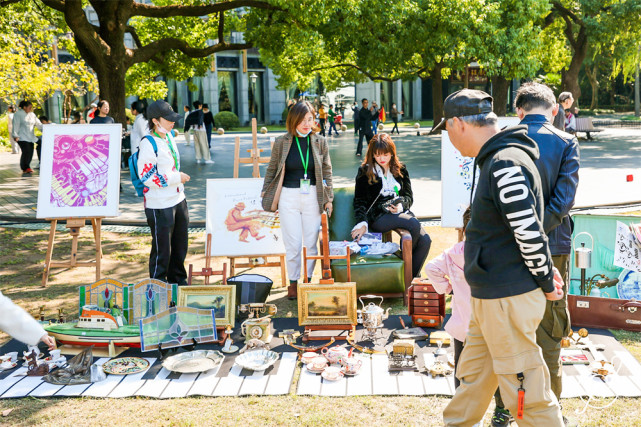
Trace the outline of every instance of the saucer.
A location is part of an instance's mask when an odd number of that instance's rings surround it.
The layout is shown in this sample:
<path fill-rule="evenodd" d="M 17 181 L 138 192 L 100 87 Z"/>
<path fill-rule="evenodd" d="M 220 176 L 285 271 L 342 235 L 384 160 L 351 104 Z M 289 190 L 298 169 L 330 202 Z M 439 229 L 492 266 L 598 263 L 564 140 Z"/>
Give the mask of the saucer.
<path fill-rule="evenodd" d="M 313 368 L 312 364 L 310 363 L 306 365 L 307 370 L 312 373 L 317 374 L 324 372 L 324 371 L 326 367 L 325 367 L 321 369 L 317 369 Z"/>
<path fill-rule="evenodd" d="M 7 367 L 7 368 L 0 367 L 0 372 L 7 370 L 9 370 L 15 368 L 17 366 L 17 362 L 12 362 L 11 365 L 11 367 Z"/>
<path fill-rule="evenodd" d="M 335 378 L 329 378 L 326 371 L 324 371 L 321 373 L 321 377 L 326 380 L 329 381 L 336 381 L 341 379 L 344 377 L 344 373 L 342 371 L 338 371 L 338 376 Z"/>
<path fill-rule="evenodd" d="M 359 374 L 360 373 L 360 369 L 356 372 L 347 372 L 344 367 L 343 369 L 342 367 L 341 372 L 342 374 L 346 376 L 355 376 Z"/>

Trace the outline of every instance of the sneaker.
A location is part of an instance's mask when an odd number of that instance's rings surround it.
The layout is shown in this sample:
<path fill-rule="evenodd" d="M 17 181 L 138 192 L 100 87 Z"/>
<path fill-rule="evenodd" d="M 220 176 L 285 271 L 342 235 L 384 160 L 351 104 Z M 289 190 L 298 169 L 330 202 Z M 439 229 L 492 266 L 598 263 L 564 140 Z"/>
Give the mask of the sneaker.
<path fill-rule="evenodd" d="M 208 164 L 212 164 L 216 163 L 212 160 L 205 160 L 204 164 L 205 163 Z"/>
<path fill-rule="evenodd" d="M 196 159 L 196 163 L 199 164 L 201 163 L 201 159 Z"/>
<path fill-rule="evenodd" d="M 491 427 L 502 427 L 509 426 L 513 418 L 507 409 L 503 409 L 498 407 L 496 407 L 493 415 L 491 421 Z"/>
<path fill-rule="evenodd" d="M 26 168 L 28 169 L 24 170 L 24 173 L 30 174 L 34 172 L 31 168 Z"/>

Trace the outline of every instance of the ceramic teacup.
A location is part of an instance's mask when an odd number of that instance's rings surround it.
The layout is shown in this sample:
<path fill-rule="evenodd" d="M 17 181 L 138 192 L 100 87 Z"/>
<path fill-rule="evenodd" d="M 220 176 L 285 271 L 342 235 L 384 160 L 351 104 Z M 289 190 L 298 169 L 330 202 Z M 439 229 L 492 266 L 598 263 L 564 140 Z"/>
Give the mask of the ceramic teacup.
<path fill-rule="evenodd" d="M 10 369 L 13 367 L 13 363 L 9 360 L 7 360 L 0 363 L 0 369 L 4 370 L 6 369 Z"/>
<path fill-rule="evenodd" d="M 316 357 L 318 357 L 318 354 L 314 352 L 306 352 L 302 354 L 301 359 L 302 363 L 306 365 L 310 363 Z"/>
<path fill-rule="evenodd" d="M 12 352 L 10 352 L 5 354 L 11 362 L 17 362 L 18 356 L 18 352 L 16 351 Z"/>
<path fill-rule="evenodd" d="M 327 359 L 323 356 L 315 356 L 311 361 L 312 368 L 315 370 L 319 370 L 323 369 L 327 367 L 328 363 Z"/>
<path fill-rule="evenodd" d="M 335 367 L 331 366 L 333 367 L 329 367 L 324 370 L 323 375 L 326 379 L 331 380 L 335 380 L 339 379 L 342 375 L 341 370 L 339 367 Z"/>
<path fill-rule="evenodd" d="M 57 349 L 53 349 L 55 350 L 51 350 L 49 353 L 52 360 L 57 360 L 59 357 L 60 359 L 61 351 L 62 350 Z"/>
<path fill-rule="evenodd" d="M 341 360 L 341 364 L 343 367 L 345 373 L 350 374 L 354 374 L 358 373 L 362 365 L 362 360 L 354 357 L 348 357 L 350 358 L 345 358 Z"/>

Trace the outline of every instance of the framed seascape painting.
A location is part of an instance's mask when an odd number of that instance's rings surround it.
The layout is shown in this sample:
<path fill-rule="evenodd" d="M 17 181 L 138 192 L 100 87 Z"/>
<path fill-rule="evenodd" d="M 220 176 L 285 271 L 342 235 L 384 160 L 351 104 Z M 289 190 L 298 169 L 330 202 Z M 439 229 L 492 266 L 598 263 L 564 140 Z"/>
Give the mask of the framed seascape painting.
<path fill-rule="evenodd" d="M 352 282 L 329 285 L 319 284 L 301 284 L 298 288 L 298 314 L 300 326 L 319 325 L 345 325 L 347 324 L 356 325 L 357 321 L 356 283 Z"/>
<path fill-rule="evenodd" d="M 285 250 L 282 240 L 279 217 L 277 213 L 267 212 L 262 209 L 260 193 L 262 189 L 263 179 L 259 178 L 244 178 L 240 179 L 211 179 L 207 181 L 206 220 L 206 229 L 208 234 L 212 234 L 212 256 L 274 255 L 283 254 Z"/>
<path fill-rule="evenodd" d="M 98 125 L 52 125 L 43 126 L 39 187 L 37 211 L 37 218 L 104 217 L 114 217 L 119 215 L 119 198 L 122 124 Z"/>
<path fill-rule="evenodd" d="M 235 326 L 236 294 L 236 285 L 216 285 L 214 286 L 182 286 L 178 288 L 178 306 L 183 307 L 189 307 L 199 309 L 214 309 L 216 324 L 223 327 L 227 325 Z"/>
<path fill-rule="evenodd" d="M 470 203 L 470 196 L 472 189 L 472 175 L 474 168 L 474 159 L 470 157 L 465 157 L 452 145 L 447 131 L 441 132 L 442 158 L 441 163 L 442 195 L 442 227 L 462 227 L 463 223 L 462 216 L 465 210 Z M 518 117 L 499 117 L 498 124 L 501 129 L 507 126 L 513 126 L 519 123 Z M 477 171 L 477 181 L 478 179 L 478 169 Z"/>

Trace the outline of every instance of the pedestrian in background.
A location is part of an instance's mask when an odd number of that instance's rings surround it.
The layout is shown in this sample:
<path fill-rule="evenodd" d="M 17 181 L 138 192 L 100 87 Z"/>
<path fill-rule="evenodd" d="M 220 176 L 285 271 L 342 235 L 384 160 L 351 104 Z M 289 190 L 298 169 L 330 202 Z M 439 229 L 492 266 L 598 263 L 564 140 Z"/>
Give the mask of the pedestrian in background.
<path fill-rule="evenodd" d="M 88 123 L 95 117 L 96 112 L 97 108 L 98 108 L 96 103 L 91 103 L 89 107 L 86 107 L 86 113 L 85 122 Z"/>
<path fill-rule="evenodd" d="M 368 143 L 374 135 L 371 128 L 371 122 L 374 113 L 369 108 L 368 110 L 369 102 L 366 98 L 362 98 L 362 105 L 358 113 L 359 133 L 359 137 L 357 145 L 356 156 L 361 156 L 363 147 L 363 138 L 365 138 Z"/>
<path fill-rule="evenodd" d="M 38 165 L 34 168 L 39 169 L 41 158 L 42 134 L 37 140 L 35 150 L 36 148 L 36 152 L 38 160 Z M 51 124 L 51 123 L 47 116 L 42 115 L 38 118 L 42 125 Z"/>
<path fill-rule="evenodd" d="M 394 124 L 394 125 L 391 132 L 392 135 L 396 129 L 397 134 L 400 134 L 398 128 L 398 118 L 399 114 L 403 114 L 402 110 L 401 112 L 398 111 L 395 103 L 393 103 L 389 114 Z"/>
<path fill-rule="evenodd" d="M 370 121 L 374 136 L 375 134 L 376 136 L 378 131 L 379 111 L 377 105 L 375 101 L 372 102 L 372 106 L 370 109 Z"/>
<path fill-rule="evenodd" d="M 18 143 L 13 139 L 12 134 L 13 123 L 13 119 L 15 112 L 15 106 L 13 105 L 8 106 L 7 118 L 8 134 L 12 149 L 12 154 L 20 154 L 20 149 Z"/>
<path fill-rule="evenodd" d="M 13 121 L 12 135 L 14 140 L 18 143 L 21 150 L 20 167 L 24 174 L 30 174 L 34 172 L 30 167 L 34 150 L 34 145 L 38 139 L 35 135 L 34 128 L 42 129 L 42 124 L 33 112 L 33 104 L 29 101 L 23 100 L 19 105 L 19 110 L 14 114 Z"/>
<path fill-rule="evenodd" d="M 335 121 L 336 113 L 333 109 L 333 105 L 330 105 L 329 108 L 328 112 L 329 128 L 329 133 L 328 131 L 329 136 L 333 135 L 331 134 L 333 128 L 335 135 L 338 135 L 338 132 L 336 128 Z"/>
<path fill-rule="evenodd" d="M 144 116 L 145 108 L 144 103 L 140 101 L 136 101 L 131 104 L 131 113 L 135 117 L 131 132 L 130 139 L 130 145 L 132 154 L 138 151 L 141 139 L 148 133 L 148 123 Z"/>
<path fill-rule="evenodd" d="M 215 122 L 214 117 L 212 113 L 209 109 L 208 104 L 203 104 L 203 119 L 205 127 L 206 137 L 207 135 L 208 148 L 211 149 L 212 130 L 215 126 Z"/>
<path fill-rule="evenodd" d="M 187 118 L 190 113 L 191 109 L 188 105 L 185 105 L 184 108 L 184 122 L 183 120 L 184 136 L 186 141 L 186 145 L 190 145 L 190 134 L 191 132 L 186 128 Z"/>
<path fill-rule="evenodd" d="M 318 111 L 318 115 L 320 130 L 320 135 L 325 136 L 325 126 L 327 119 L 327 113 L 324 108 L 324 104 L 321 103 Z"/>
<path fill-rule="evenodd" d="M 354 135 L 358 135 L 360 127 L 359 124 L 359 113 L 360 109 L 358 106 L 356 101 L 355 101 L 352 106 L 351 108 L 353 112 L 354 128 Z"/>
<path fill-rule="evenodd" d="M 204 124 L 204 114 L 202 110 L 202 103 L 198 101 L 193 102 L 194 109 L 187 117 L 185 125 L 185 133 L 191 129 L 194 129 L 194 142 L 196 163 L 202 163 L 212 164 L 215 162 L 211 158 L 211 154 L 208 148 L 207 139 Z"/>
<path fill-rule="evenodd" d="M 94 117 L 90 122 L 90 124 L 114 124 L 114 119 L 108 115 L 110 110 L 108 101 L 102 99 L 97 105 L 97 113 Z"/>

